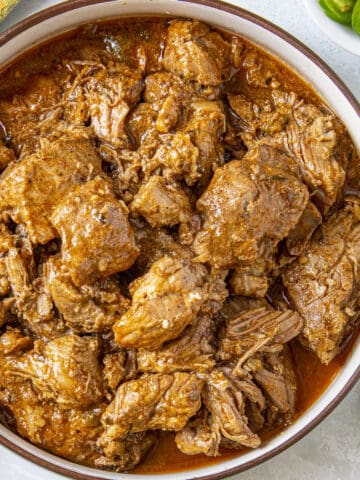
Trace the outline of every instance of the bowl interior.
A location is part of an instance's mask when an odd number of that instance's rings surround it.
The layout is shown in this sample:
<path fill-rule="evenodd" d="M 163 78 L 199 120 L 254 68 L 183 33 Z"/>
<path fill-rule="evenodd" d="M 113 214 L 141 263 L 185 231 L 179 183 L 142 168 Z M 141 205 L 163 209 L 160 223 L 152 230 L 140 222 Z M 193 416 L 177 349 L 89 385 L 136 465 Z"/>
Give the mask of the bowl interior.
<path fill-rule="evenodd" d="M 0 65 L 5 65 L 17 55 L 39 43 L 83 23 L 116 18 L 121 16 L 168 15 L 196 18 L 221 28 L 241 34 L 281 59 L 309 83 L 332 108 L 348 129 L 356 146 L 360 151 L 360 109 L 359 105 L 338 78 L 311 52 L 290 36 L 276 27 L 252 14 L 214 0 L 187 0 L 183 1 L 171 0 L 137 0 L 136 2 L 83 0 L 77 0 L 58 5 L 27 19 L 0 36 Z M 246 469 L 272 456 L 302 437 L 333 409 L 360 376 L 360 339 L 358 339 L 342 370 L 323 394 L 312 407 L 281 434 L 254 450 L 218 464 L 200 468 L 189 472 L 184 472 L 149 475 L 131 474 L 134 480 L 154 480 L 161 477 L 171 480 L 183 480 L 193 478 L 218 478 Z M 55 456 L 37 448 L 0 425 L 0 441 L 24 456 L 52 469 L 79 478 L 118 479 L 129 479 L 129 474 L 106 472 L 78 465 Z"/>

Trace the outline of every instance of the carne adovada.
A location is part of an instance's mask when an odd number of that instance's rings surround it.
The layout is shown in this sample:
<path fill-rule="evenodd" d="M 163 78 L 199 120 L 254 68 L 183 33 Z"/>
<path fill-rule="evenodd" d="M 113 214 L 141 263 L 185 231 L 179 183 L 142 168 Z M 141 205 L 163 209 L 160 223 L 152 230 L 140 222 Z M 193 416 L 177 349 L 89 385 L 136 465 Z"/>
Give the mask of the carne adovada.
<path fill-rule="evenodd" d="M 228 449 L 257 448 L 266 434 L 287 426 L 299 412 L 306 369 L 313 365 L 313 378 L 306 377 L 308 393 L 313 381 L 324 388 L 330 377 L 329 368 L 351 334 L 355 335 L 358 318 L 360 242 L 359 158 L 342 124 L 312 90 L 289 69 L 241 37 L 219 32 L 197 21 L 146 18 L 84 27 L 31 52 L 1 73 L 0 100 L 1 142 L 0 213 L 0 403 L 6 423 L 36 445 L 76 462 L 119 471 L 133 469 L 150 449 L 155 455 L 162 432 L 174 432 L 176 445 L 183 454 L 217 456 Z"/>

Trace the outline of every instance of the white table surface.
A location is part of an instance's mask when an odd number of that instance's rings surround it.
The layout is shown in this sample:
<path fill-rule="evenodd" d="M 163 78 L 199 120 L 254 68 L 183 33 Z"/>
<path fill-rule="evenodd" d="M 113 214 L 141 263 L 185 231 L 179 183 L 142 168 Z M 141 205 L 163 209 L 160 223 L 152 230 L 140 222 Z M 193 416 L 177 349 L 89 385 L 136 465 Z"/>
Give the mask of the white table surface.
<path fill-rule="evenodd" d="M 355 480 L 360 479 L 360 384 L 359 382 L 335 411 L 305 438 L 270 461 L 241 474 L 235 475 L 232 479 L 251 480 Z M 233 0 L 228 2 L 237 4 L 266 18 L 290 32 L 313 50 L 332 67 L 348 86 L 359 100 L 360 98 L 360 58 L 347 52 L 329 41 L 327 37 L 319 31 L 316 25 L 308 15 L 301 0 L 294 1 L 282 0 Z M 52 473 L 33 464 L 0 446 L 0 480 L 66 480 L 63 476 Z M 25 17 L 41 9 L 60 2 L 55 0 L 23 0 L 0 26 L 1 31 Z"/>

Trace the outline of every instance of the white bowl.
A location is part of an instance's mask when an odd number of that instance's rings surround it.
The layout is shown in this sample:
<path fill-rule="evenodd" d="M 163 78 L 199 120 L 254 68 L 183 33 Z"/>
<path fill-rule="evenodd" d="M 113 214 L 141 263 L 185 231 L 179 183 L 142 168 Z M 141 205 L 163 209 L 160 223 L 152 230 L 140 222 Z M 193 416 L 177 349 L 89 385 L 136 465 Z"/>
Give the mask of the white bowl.
<path fill-rule="evenodd" d="M 0 35 L 0 65 L 4 65 L 32 46 L 82 23 L 103 19 L 108 19 L 125 15 L 173 15 L 200 19 L 221 28 L 242 34 L 280 58 L 307 80 L 333 109 L 346 126 L 360 151 L 360 105 L 339 78 L 310 50 L 286 32 L 251 13 L 215 0 L 145 0 L 127 1 L 95 0 L 72 0 L 52 7 L 26 19 Z M 209 479 L 218 479 L 245 470 L 275 455 L 301 438 L 329 414 L 348 392 L 360 376 L 360 339 L 358 339 L 343 368 L 315 404 L 281 434 L 254 450 L 217 464 L 185 472 L 150 475 L 131 474 L 131 480 L 152 480 L 163 478 L 167 480 Z M 100 479 L 129 480 L 129 474 L 102 471 L 73 463 L 41 450 L 7 429 L 4 425 L 0 425 L 0 442 L 21 455 L 51 470 L 80 479 Z"/>
<path fill-rule="evenodd" d="M 303 0 L 311 16 L 323 32 L 328 36 L 330 40 L 352 53 L 360 56 L 360 36 L 349 26 L 343 25 L 334 21 L 328 17 L 320 6 L 318 0 Z"/>

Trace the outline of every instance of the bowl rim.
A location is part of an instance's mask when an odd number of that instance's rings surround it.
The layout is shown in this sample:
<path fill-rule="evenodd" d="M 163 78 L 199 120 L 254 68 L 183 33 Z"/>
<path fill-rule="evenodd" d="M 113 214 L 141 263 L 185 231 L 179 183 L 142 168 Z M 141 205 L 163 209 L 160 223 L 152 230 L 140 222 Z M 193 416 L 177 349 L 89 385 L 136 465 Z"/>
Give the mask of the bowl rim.
<path fill-rule="evenodd" d="M 219 0 L 176 0 L 182 3 L 198 4 L 229 13 L 255 24 L 265 29 L 284 40 L 303 54 L 320 69 L 330 79 L 346 98 L 351 106 L 360 118 L 360 103 L 341 79 L 317 54 L 295 37 L 280 27 L 256 14 L 238 6 Z M 240 465 L 223 470 L 212 474 L 196 475 L 196 480 L 218 480 L 242 472 L 260 464 L 269 459 L 274 457 L 300 440 L 320 423 L 332 412 L 351 390 L 360 378 L 360 365 L 358 365 L 348 381 L 332 400 L 310 422 L 303 426 L 291 437 L 269 451 Z M 42 10 L 20 21 L 0 34 L 0 47 L 18 35 L 30 28 L 44 21 L 73 10 L 93 5 L 116 1 L 114 0 L 72 0 L 71 2 L 65 1 Z M 21 447 L 0 433 L 0 444 L 17 454 L 43 468 L 79 480 L 96 480 L 95 476 L 75 471 L 53 463 Z M 176 472 L 172 473 L 168 475 L 176 475 Z M 192 469 L 191 474 L 197 471 Z M 222 466 L 220 460 L 218 466 Z M 296 73 L 301 76 L 301 72 Z"/>

